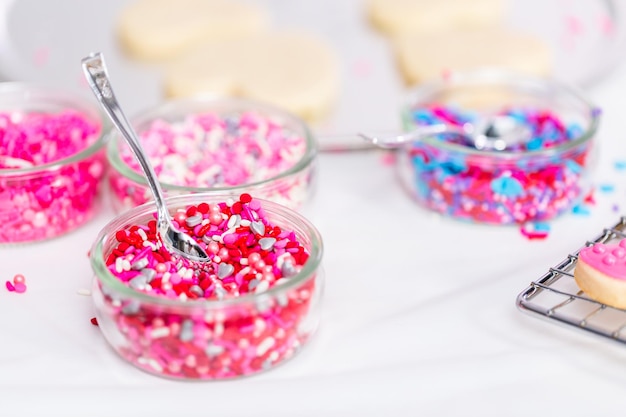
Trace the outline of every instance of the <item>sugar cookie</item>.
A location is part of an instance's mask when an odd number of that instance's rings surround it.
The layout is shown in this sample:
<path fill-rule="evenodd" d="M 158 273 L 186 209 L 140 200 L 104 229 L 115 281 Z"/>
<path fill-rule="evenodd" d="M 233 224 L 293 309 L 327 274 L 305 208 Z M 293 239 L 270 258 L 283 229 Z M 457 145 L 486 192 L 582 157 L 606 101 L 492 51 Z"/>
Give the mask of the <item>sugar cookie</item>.
<path fill-rule="evenodd" d="M 551 55 L 547 45 L 538 38 L 528 34 L 493 28 L 494 29 L 471 31 L 460 31 L 432 34 L 416 34 L 399 37 L 394 42 L 398 63 L 407 84 L 412 85 L 441 75 L 447 71 L 466 71 L 486 67 L 501 68 L 538 76 L 550 75 L 551 67 Z"/>
<path fill-rule="evenodd" d="M 503 18 L 504 9 L 502 0 L 390 0 L 369 0 L 366 5 L 366 11 L 370 20 L 379 30 L 392 35 L 425 32 L 435 32 L 489 26 L 500 23 Z"/>
<path fill-rule="evenodd" d="M 229 0 L 138 0 L 124 8 L 119 15 L 118 26 L 118 37 L 130 54 L 139 58 L 153 60 L 167 59 L 180 53 L 188 48 L 206 40 L 228 39 L 252 35 L 265 30 L 268 25 L 268 17 L 264 10 L 248 3 L 241 3 Z"/>
<path fill-rule="evenodd" d="M 626 239 L 622 239 L 618 244 L 606 244 L 598 243 L 590 247 L 585 247 L 580 251 L 578 261 L 574 273 L 575 280 L 580 289 L 591 298 L 601 303 L 618 308 L 626 309 Z"/>
<path fill-rule="evenodd" d="M 208 43 L 188 53 L 174 62 L 165 77 L 165 88 L 167 96 L 176 97 L 210 93 L 244 97 L 272 103 L 307 119 L 315 119 L 327 112 L 334 102 L 338 89 L 339 79 L 337 58 L 329 46 L 318 39 L 300 32 L 269 33 L 250 38 Z"/>

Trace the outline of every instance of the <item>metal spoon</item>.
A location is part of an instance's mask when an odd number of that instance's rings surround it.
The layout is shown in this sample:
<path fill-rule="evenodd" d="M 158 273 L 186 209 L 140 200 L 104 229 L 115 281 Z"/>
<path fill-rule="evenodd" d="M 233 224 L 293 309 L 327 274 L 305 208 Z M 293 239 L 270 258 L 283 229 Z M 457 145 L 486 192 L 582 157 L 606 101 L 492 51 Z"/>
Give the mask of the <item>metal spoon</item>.
<path fill-rule="evenodd" d="M 82 59 L 82 68 L 92 90 L 108 116 L 127 142 L 138 160 L 146 177 L 149 186 L 153 194 L 157 209 L 158 217 L 157 227 L 162 240 L 167 250 L 189 260 L 197 262 L 206 262 L 210 259 L 205 251 L 192 237 L 175 227 L 165 204 L 162 189 L 152 166 L 146 156 L 136 134 L 121 109 L 114 94 L 108 75 L 102 54 L 94 53 Z"/>
<path fill-rule="evenodd" d="M 474 123 L 467 123 L 462 126 L 443 124 L 421 126 L 409 132 L 401 134 L 385 135 L 378 136 L 359 132 L 359 136 L 375 145 L 384 148 L 396 148 L 404 144 L 421 140 L 429 136 L 440 134 L 454 134 L 463 137 L 467 145 L 479 150 L 492 151 L 503 151 L 517 144 L 527 142 L 533 134 L 528 127 L 508 115 L 498 115 L 480 119 Z"/>

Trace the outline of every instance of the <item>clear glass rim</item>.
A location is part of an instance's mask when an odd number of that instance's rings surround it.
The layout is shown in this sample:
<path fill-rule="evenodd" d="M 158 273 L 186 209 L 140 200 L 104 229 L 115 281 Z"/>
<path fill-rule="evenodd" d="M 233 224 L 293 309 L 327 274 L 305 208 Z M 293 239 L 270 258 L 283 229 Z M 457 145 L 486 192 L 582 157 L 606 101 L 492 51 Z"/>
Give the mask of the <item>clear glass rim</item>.
<path fill-rule="evenodd" d="M 545 90 L 549 89 L 556 94 L 571 98 L 577 102 L 584 108 L 584 112 L 589 118 L 589 122 L 580 135 L 574 139 L 560 145 L 549 148 L 521 152 L 507 151 L 484 151 L 453 143 L 440 141 L 433 136 L 426 137 L 421 141 L 436 148 L 461 154 L 510 160 L 528 157 L 551 157 L 571 150 L 591 140 L 598 130 L 601 114 L 601 109 L 593 104 L 582 91 L 575 87 L 551 78 L 542 78 L 502 69 L 492 68 L 482 68 L 477 70 L 462 72 L 453 72 L 447 76 L 429 81 L 409 91 L 404 102 L 403 117 L 409 117 L 411 106 L 424 101 L 434 94 L 442 93 L 451 87 L 488 85 L 511 87 L 526 85 Z"/>
<path fill-rule="evenodd" d="M 212 192 L 217 193 L 237 193 L 247 188 L 262 186 L 298 173 L 302 171 L 312 164 L 318 152 L 318 146 L 311 130 L 303 120 L 293 114 L 272 105 L 254 100 L 207 95 L 166 101 L 154 107 L 146 109 L 131 117 L 130 122 L 133 126 L 140 122 L 158 119 L 153 114 L 166 112 L 168 108 L 174 110 L 187 105 L 207 105 L 206 111 L 210 111 L 212 106 L 223 104 L 235 107 L 241 110 L 260 110 L 295 124 L 301 128 L 305 139 L 306 147 L 304 154 L 300 160 L 287 170 L 266 179 L 239 185 L 224 187 L 208 187 L 186 186 L 159 181 L 164 190 L 182 191 L 196 193 Z M 144 176 L 132 169 L 122 161 L 121 154 L 119 150 L 120 138 L 114 127 L 107 134 L 112 136 L 107 148 L 107 157 L 110 164 L 117 173 L 135 183 L 141 184 L 147 187 L 147 182 Z"/>
<path fill-rule="evenodd" d="M 124 284 L 108 270 L 105 259 L 103 255 L 104 243 L 115 237 L 115 232 L 125 226 L 136 217 L 156 212 L 156 205 L 151 201 L 126 211 L 113 219 L 102 228 L 91 248 L 89 258 L 96 279 L 100 281 L 110 289 L 127 298 L 161 306 L 196 309 L 200 308 L 211 309 L 253 303 L 261 299 L 281 294 L 304 283 L 318 271 L 322 261 L 323 247 L 321 235 L 312 223 L 300 214 L 282 205 L 266 200 L 255 198 L 261 202 L 263 210 L 284 220 L 291 224 L 296 224 L 304 231 L 311 242 L 311 247 L 309 251 L 309 258 L 300 272 L 286 281 L 272 287 L 264 292 L 251 294 L 220 300 L 213 300 L 199 299 L 186 301 L 158 296 L 138 291 Z M 236 198 L 235 194 L 216 195 L 212 193 L 199 193 L 175 196 L 166 198 L 167 206 L 171 208 L 204 202 L 222 202 L 229 198 Z"/>
<path fill-rule="evenodd" d="M 20 176 L 26 174 L 35 174 L 53 171 L 76 162 L 82 161 L 96 153 L 106 144 L 108 137 L 106 133 L 109 128 L 109 122 L 104 116 L 103 112 L 95 105 L 82 96 L 33 83 L 17 82 L 0 82 L 0 96 L 6 93 L 33 92 L 46 94 L 50 96 L 40 103 L 59 104 L 86 114 L 92 119 L 100 124 L 97 138 L 93 143 L 74 154 L 69 156 L 46 164 L 23 168 L 0 169 L 0 176 Z M 21 103 L 16 101 L 16 109 L 20 108 Z M 27 103 L 26 99 L 23 103 Z"/>

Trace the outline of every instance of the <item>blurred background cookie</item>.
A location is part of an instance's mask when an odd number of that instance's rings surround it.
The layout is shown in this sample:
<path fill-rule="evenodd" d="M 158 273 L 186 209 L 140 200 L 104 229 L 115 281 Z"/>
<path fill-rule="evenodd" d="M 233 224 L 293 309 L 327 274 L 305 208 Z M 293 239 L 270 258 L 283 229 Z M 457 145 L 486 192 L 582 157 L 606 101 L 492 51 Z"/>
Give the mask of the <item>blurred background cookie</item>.
<path fill-rule="evenodd" d="M 331 47 L 320 39 L 306 33 L 289 31 L 269 33 L 247 38 L 223 41 L 209 42 L 188 52 L 172 63 L 165 76 L 165 93 L 171 97 L 191 96 L 205 93 L 213 94 L 239 96 L 268 102 L 281 107 L 309 120 L 318 118 L 328 112 L 336 98 L 339 86 L 339 65 L 337 57 Z"/>
<path fill-rule="evenodd" d="M 464 31 L 453 31 L 425 34 L 414 34 L 397 37 L 393 42 L 398 64 L 406 84 L 413 85 L 435 77 L 439 77 L 450 71 L 467 71 L 485 67 L 500 68 L 540 76 L 548 76 L 552 70 L 552 61 L 550 49 L 542 40 L 532 35 L 500 28 Z"/>
<path fill-rule="evenodd" d="M 435 32 L 451 30 L 484 27 L 501 23 L 504 13 L 504 5 L 502 0 L 389 0 L 368 0 L 366 4 L 366 12 L 373 25 L 386 34 L 394 35 L 412 33 Z"/>
<path fill-rule="evenodd" d="M 249 3 L 242 3 L 232 0 L 138 0 L 124 7 L 120 12 L 117 24 L 118 37 L 126 50 L 133 56 L 137 58 L 153 60 L 168 59 L 203 41 L 230 39 L 253 35 L 265 30 L 268 25 L 268 15 L 262 7 Z"/>

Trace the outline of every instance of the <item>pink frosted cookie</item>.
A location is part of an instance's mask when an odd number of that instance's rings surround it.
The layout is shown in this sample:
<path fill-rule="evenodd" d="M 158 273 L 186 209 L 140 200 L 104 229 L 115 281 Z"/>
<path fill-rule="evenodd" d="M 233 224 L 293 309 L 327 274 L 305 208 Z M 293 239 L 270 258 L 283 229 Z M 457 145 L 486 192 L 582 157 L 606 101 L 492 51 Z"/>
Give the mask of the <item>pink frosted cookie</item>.
<path fill-rule="evenodd" d="M 574 274 L 576 282 L 580 288 L 591 298 L 601 303 L 622 309 L 626 309 L 626 239 L 622 239 L 618 244 L 608 244 L 597 243 L 580 251 L 577 265 Z"/>

